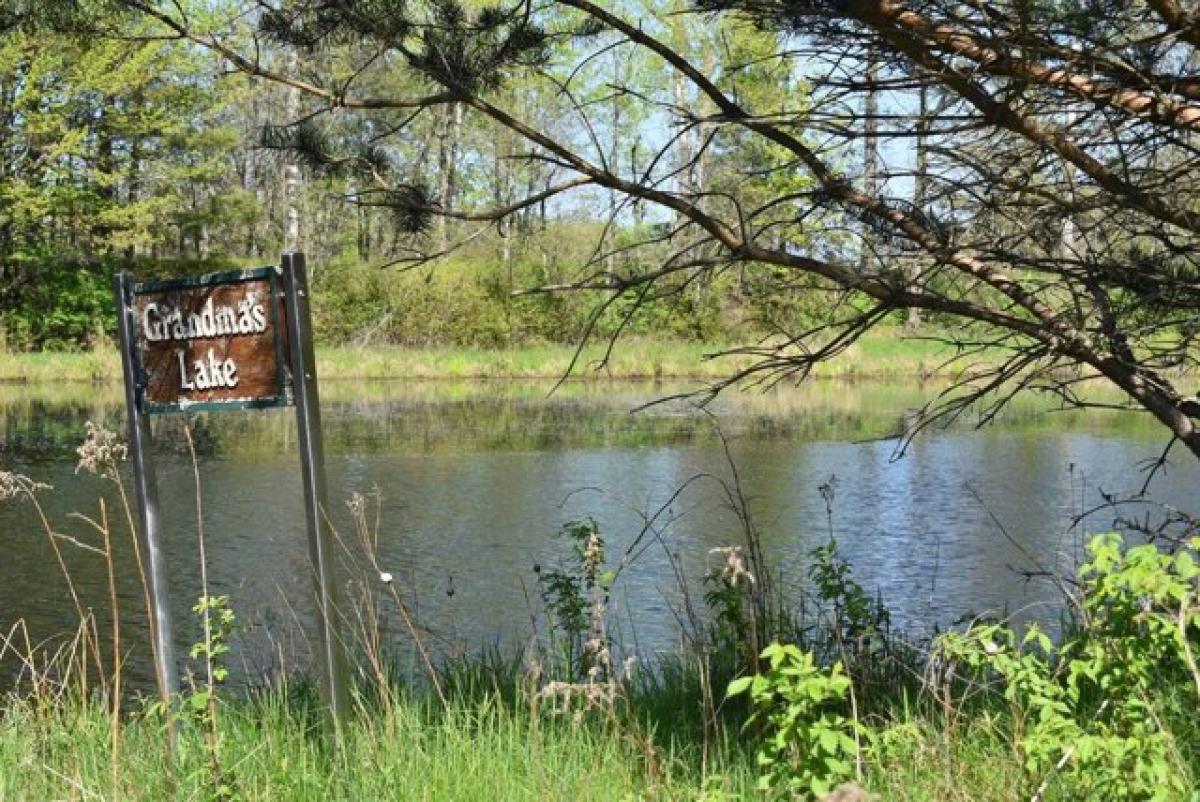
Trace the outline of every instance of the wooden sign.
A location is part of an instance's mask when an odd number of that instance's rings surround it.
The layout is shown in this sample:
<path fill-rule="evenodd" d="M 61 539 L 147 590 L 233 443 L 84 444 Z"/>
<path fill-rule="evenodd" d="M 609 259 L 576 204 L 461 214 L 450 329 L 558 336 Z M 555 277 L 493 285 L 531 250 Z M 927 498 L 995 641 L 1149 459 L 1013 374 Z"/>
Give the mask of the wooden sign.
<path fill-rule="evenodd" d="M 140 400 L 144 413 L 155 413 L 283 406 L 291 403 L 288 380 L 286 331 L 277 269 L 270 267 L 251 270 L 234 271 L 176 280 L 133 284 L 132 312 L 136 326 L 135 349 L 140 376 Z"/>
<path fill-rule="evenodd" d="M 295 405 L 309 548 L 317 599 L 325 695 L 334 733 L 349 708 L 344 648 L 339 629 L 334 538 L 327 519 L 328 510 L 307 271 L 303 253 L 283 254 L 280 266 L 157 282 L 137 282 L 126 272 L 114 279 L 132 462 L 144 559 L 150 587 L 156 679 L 163 702 L 170 709 L 180 689 L 167 584 L 166 553 L 162 546 L 157 485 L 151 450 L 152 433 L 147 414 Z"/>

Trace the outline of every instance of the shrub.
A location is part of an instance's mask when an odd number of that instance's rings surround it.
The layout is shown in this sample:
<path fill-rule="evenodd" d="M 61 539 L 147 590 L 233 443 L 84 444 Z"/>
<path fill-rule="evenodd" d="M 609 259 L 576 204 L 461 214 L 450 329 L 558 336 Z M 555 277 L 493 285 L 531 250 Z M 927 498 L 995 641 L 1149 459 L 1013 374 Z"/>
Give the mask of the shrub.
<path fill-rule="evenodd" d="M 1194 657 L 1200 617 L 1200 570 L 1196 558 L 1198 539 L 1171 553 L 1148 544 L 1126 549 L 1119 534 L 1097 536 L 1088 546 L 1090 561 L 1080 568 L 1079 626 L 1057 649 L 1045 633 L 1033 626 L 1021 637 L 1005 625 L 990 623 L 943 636 L 936 646 L 941 655 L 968 667 L 970 679 L 997 683 L 1012 713 L 1014 744 L 1022 759 L 1027 781 L 1038 797 L 1051 782 L 1060 784 L 1071 798 L 1118 800 L 1167 800 L 1183 798 L 1184 781 L 1170 732 L 1164 724 L 1159 702 L 1164 681 L 1189 674 L 1200 692 L 1200 678 Z"/>
<path fill-rule="evenodd" d="M 864 734 L 859 723 L 846 718 L 843 711 L 851 683 L 838 662 L 828 669 L 820 668 L 811 652 L 802 651 L 796 646 L 773 643 L 763 651 L 762 658 L 769 664 L 765 673 L 738 678 L 729 684 L 728 697 L 748 692 L 754 710 L 746 726 L 760 725 L 764 733 L 755 758 L 760 770 L 758 786 L 763 791 L 786 792 L 789 798 L 797 795 L 821 798 L 843 781 L 854 776 L 858 751 L 858 736 Z"/>

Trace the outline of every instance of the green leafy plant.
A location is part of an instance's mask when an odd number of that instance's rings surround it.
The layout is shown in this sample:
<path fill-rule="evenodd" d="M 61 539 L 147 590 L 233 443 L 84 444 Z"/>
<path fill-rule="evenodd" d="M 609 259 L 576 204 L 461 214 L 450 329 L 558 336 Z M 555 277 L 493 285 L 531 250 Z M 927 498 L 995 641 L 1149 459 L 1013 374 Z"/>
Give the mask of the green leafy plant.
<path fill-rule="evenodd" d="M 713 548 L 708 555 L 720 557 L 720 565 L 709 571 L 702 579 L 705 588 L 704 601 L 713 618 L 710 630 L 710 638 L 716 657 L 727 660 L 738 672 L 745 666 L 754 666 L 758 651 L 759 623 L 756 618 L 753 594 L 758 581 L 748 567 L 744 549 L 739 546 Z"/>
<path fill-rule="evenodd" d="M 228 641 L 236 619 L 226 595 L 201 597 L 193 607 L 193 611 L 204 621 L 204 638 L 192 645 L 189 653 L 192 659 L 203 661 L 204 677 L 198 685 L 193 679 L 190 693 L 183 699 L 183 708 L 196 722 L 203 732 L 212 798 L 218 802 L 226 802 L 236 797 L 232 776 L 223 767 L 221 757 L 221 737 L 218 722 L 218 689 L 228 679 L 228 670 L 220 660 L 229 650 Z"/>
<path fill-rule="evenodd" d="M 911 685 L 912 678 L 919 675 L 923 657 L 891 628 L 891 614 L 879 594 L 871 595 L 853 578 L 850 565 L 840 553 L 835 539 L 831 537 L 826 544 L 810 551 L 811 561 L 808 572 L 815 589 L 821 626 L 808 629 L 806 637 L 823 664 L 839 659 L 852 680 L 851 703 L 855 712 L 868 698 L 886 696 L 902 685 Z"/>
<path fill-rule="evenodd" d="M 111 287 L 111 275 L 114 269 L 108 266 L 82 265 L 42 258 L 35 263 L 37 279 L 22 285 L 16 289 L 4 316 L 5 337 L 15 350 L 36 349 L 59 350 L 98 345 L 111 333 L 115 310 Z"/>
<path fill-rule="evenodd" d="M 596 521 L 588 519 L 566 523 L 559 531 L 558 536 L 572 543 L 570 565 L 563 569 L 537 570 L 542 599 L 553 620 L 552 644 L 560 655 L 570 678 L 582 678 L 607 659 L 608 648 L 605 618 L 607 598 L 614 578 L 613 571 L 605 569 L 605 544 Z"/>
<path fill-rule="evenodd" d="M 854 776 L 859 742 L 865 731 L 857 722 L 847 718 L 843 712 L 851 683 L 838 662 L 828 669 L 821 668 L 811 653 L 792 645 L 772 643 L 761 654 L 768 667 L 765 672 L 736 679 L 729 685 L 727 695 L 731 697 L 748 693 L 754 711 L 746 726 L 760 725 L 762 734 L 756 757 L 760 772 L 758 785 L 761 790 L 821 798 L 843 781 Z"/>
<path fill-rule="evenodd" d="M 841 556 L 835 540 L 831 538 L 826 544 L 811 551 L 812 562 L 808 573 L 815 585 L 818 597 L 829 605 L 836 636 L 856 651 L 873 652 L 883 648 L 890 623 L 890 614 L 880 598 L 870 596 L 852 576 L 849 562 Z"/>
<path fill-rule="evenodd" d="M 1054 782 L 1074 798 L 1117 800 L 1171 800 L 1183 796 L 1183 781 L 1169 730 L 1164 726 L 1156 690 L 1165 677 L 1190 672 L 1197 693 L 1192 704 L 1200 703 L 1200 677 L 1194 656 L 1200 617 L 1200 575 L 1195 540 L 1170 553 L 1148 544 L 1126 549 L 1120 534 L 1096 536 L 1088 546 L 1090 561 L 1080 568 L 1079 626 L 1057 649 L 1047 635 L 1035 627 L 1020 637 L 1004 624 L 980 624 L 963 633 L 948 633 L 936 644 L 940 654 L 969 668 L 973 678 L 998 683 L 1012 714 L 1014 742 L 1036 799 Z"/>

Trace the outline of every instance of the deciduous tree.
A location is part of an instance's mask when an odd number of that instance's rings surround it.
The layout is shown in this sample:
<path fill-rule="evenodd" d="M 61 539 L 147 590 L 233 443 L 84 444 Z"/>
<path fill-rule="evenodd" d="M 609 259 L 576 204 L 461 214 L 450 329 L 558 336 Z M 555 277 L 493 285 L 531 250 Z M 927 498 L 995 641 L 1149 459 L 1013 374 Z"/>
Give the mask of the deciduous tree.
<path fill-rule="evenodd" d="M 579 275 L 541 291 L 598 289 L 609 306 L 628 296 L 638 303 L 738 269 L 760 273 L 780 289 L 797 284 L 825 296 L 826 317 L 817 327 L 781 320 L 781 335 L 745 348 L 757 364 L 729 380 L 802 378 L 815 363 L 841 353 L 875 325 L 908 308 L 949 322 L 966 374 L 957 390 L 926 408 L 925 421 L 957 415 L 971 402 L 985 400 L 985 417 L 1021 389 L 1042 388 L 1073 404 L 1088 403 L 1077 389 L 1086 378 L 1101 376 L 1161 423 L 1170 437 L 1200 457 L 1200 403 L 1179 383 L 1178 372 L 1194 366 L 1198 323 L 1196 133 L 1200 126 L 1200 11 L 1181 0 L 994 0 L 700 0 L 693 10 L 715 36 L 743 28 L 773 37 L 773 47 L 750 64 L 718 57 L 721 45 L 684 46 L 652 6 L 594 0 L 551 0 L 476 7 L 448 0 L 396 3 L 373 0 L 288 0 L 230 10 L 221 23 L 201 25 L 155 0 L 119 0 L 122 6 L 157 21 L 160 32 L 209 47 L 236 69 L 304 92 L 312 115 L 353 115 L 365 136 L 325 160 L 370 182 L 373 200 L 393 207 L 399 227 L 418 235 L 437 214 L 472 220 L 503 220 L 539 204 L 608 196 L 645 207 L 654 229 L 619 247 L 661 248 L 661 259 L 614 267 L 603 244 Z M 446 107 L 463 108 L 468 129 L 510 131 L 523 139 L 528 157 L 554 167 L 559 178 L 502 204 L 450 209 L 401 167 L 371 157 L 380 115 L 420 117 Z M 660 133 L 635 165 L 624 159 L 606 104 L 579 99 L 573 91 L 600 76 L 609 53 L 640 53 L 668 78 L 655 88 L 610 81 L 613 94 L 638 104 Z M 263 64 L 247 37 L 311 53 L 351 40 L 364 50 L 359 69 L 343 77 L 278 71 Z M 504 92 L 516 81 L 550 85 L 567 126 L 522 114 Z M 772 65 L 808 91 L 768 102 L 743 89 L 742 78 L 755 66 Z M 709 164 L 735 164 L 736 187 L 693 186 L 688 171 Z M 366 76 L 401 69 L 416 79 L 404 94 L 373 94 Z M 852 168 L 865 132 L 876 146 L 870 174 Z M 300 151 L 315 143 L 296 128 L 277 144 Z M 758 165 L 740 156 L 756 146 L 774 154 Z"/>

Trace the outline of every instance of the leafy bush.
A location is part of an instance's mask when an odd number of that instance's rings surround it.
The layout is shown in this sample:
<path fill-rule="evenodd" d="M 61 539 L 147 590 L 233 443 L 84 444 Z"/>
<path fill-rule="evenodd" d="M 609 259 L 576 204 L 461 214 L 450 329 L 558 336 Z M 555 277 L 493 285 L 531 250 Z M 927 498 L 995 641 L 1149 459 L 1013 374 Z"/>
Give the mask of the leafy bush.
<path fill-rule="evenodd" d="M 62 350 L 90 346 L 115 333 L 115 304 L 111 283 L 114 270 L 106 267 L 81 266 L 62 263 L 48 263 L 28 268 L 31 274 L 28 281 L 16 288 L 12 305 L 4 314 L 5 339 L 13 350 L 36 349 Z"/>
<path fill-rule="evenodd" d="M 1094 537 L 1088 546 L 1089 561 L 1077 571 L 1076 622 L 1058 645 L 1037 625 L 1020 634 L 1007 624 L 982 620 L 962 632 L 945 633 L 932 643 L 930 669 L 945 670 L 950 694 L 938 697 L 944 711 L 967 704 L 991 721 L 1002 723 L 1023 771 L 1019 795 L 1039 801 L 1048 797 L 1111 802 L 1160 802 L 1187 798 L 1189 768 L 1188 745 L 1177 740 L 1171 727 L 1179 721 L 1188 727 L 1200 702 L 1200 562 L 1200 537 L 1162 549 L 1150 543 L 1127 547 L 1119 534 Z M 749 695 L 761 739 L 757 755 L 762 790 L 819 796 L 850 775 L 860 743 L 871 758 L 887 760 L 906 730 L 885 715 L 878 726 L 863 727 L 857 715 L 847 718 L 863 676 L 843 668 L 848 658 L 861 668 L 890 655 L 892 638 L 886 633 L 886 610 L 862 591 L 832 544 L 816 551 L 812 574 L 820 599 L 834 607 L 831 635 L 841 647 L 834 652 L 822 637 L 811 641 L 817 652 L 775 642 L 761 654 L 770 666 L 757 675 L 739 678 L 729 685 L 728 696 Z M 823 670 L 821 659 L 842 658 Z M 999 717 L 991 707 L 997 699 L 1003 706 Z"/>
<path fill-rule="evenodd" d="M 1170 731 L 1164 726 L 1159 703 L 1164 681 L 1189 674 L 1200 693 L 1200 677 L 1194 657 L 1200 620 L 1200 568 L 1196 560 L 1197 539 L 1170 553 L 1148 544 L 1125 549 L 1120 535 L 1098 535 L 1088 546 L 1090 561 L 1080 568 L 1079 628 L 1057 648 L 1045 633 L 1033 626 L 1022 637 L 1006 626 L 994 623 L 975 625 L 964 633 L 950 633 L 939 639 L 939 654 L 968 667 L 971 679 L 997 683 L 1012 713 L 1014 745 L 1021 755 L 1028 785 L 1039 790 L 1057 782 L 1071 798 L 1118 800 L 1169 800 L 1182 798 L 1184 782 Z"/>
<path fill-rule="evenodd" d="M 890 614 L 880 598 L 871 596 L 852 576 L 849 563 L 839 552 L 836 541 L 831 538 L 825 545 L 809 551 L 812 561 L 809 570 L 819 600 L 828 607 L 826 611 L 831 618 L 830 632 L 839 656 L 850 664 L 851 674 L 860 663 L 865 672 L 868 663 L 882 658 L 889 649 Z"/>
<path fill-rule="evenodd" d="M 846 718 L 842 713 L 851 682 L 837 662 L 828 671 L 818 665 L 811 652 L 802 651 L 796 646 L 773 643 L 763 651 L 762 658 L 769 663 L 765 673 L 735 679 L 728 687 L 728 697 L 748 692 L 754 711 L 746 726 L 761 725 L 763 733 L 755 759 L 760 769 L 758 787 L 765 791 L 786 792 L 789 798 L 796 796 L 821 798 L 844 780 L 853 777 L 858 751 L 858 738 L 864 733 L 859 723 Z"/>
<path fill-rule="evenodd" d="M 116 337 L 116 309 L 112 279 L 120 270 L 129 270 L 140 279 L 148 280 L 224 270 L 241 265 L 228 260 L 144 259 L 131 260 L 105 259 L 89 262 L 62 261 L 45 257 L 22 263 L 0 282 L 0 337 L 12 351 L 35 350 L 76 350 L 96 347 Z"/>
<path fill-rule="evenodd" d="M 605 569 L 605 544 L 599 533 L 598 524 L 591 518 L 564 524 L 557 535 L 571 543 L 571 564 L 563 568 L 544 569 L 536 567 L 543 602 L 552 619 L 550 667 L 553 674 L 559 663 L 569 679 L 585 678 L 599 670 L 607 670 L 607 656 L 610 647 L 605 619 L 607 598 L 614 580 L 613 572 Z"/>

